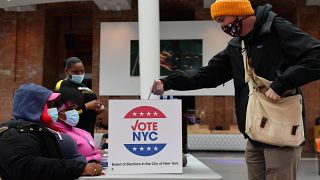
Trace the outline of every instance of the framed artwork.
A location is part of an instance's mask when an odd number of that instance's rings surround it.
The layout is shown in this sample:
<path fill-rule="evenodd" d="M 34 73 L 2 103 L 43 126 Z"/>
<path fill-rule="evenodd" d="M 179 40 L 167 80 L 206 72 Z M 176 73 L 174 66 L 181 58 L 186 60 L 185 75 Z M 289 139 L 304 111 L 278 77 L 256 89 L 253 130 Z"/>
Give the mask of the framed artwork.
<path fill-rule="evenodd" d="M 193 69 L 207 65 L 211 58 L 216 54 L 223 50 L 231 38 L 221 30 L 220 24 L 210 21 L 160 21 L 160 52 L 159 62 L 161 66 L 159 70 L 162 77 L 175 73 L 179 73 L 191 68 Z M 104 96 L 135 96 L 140 95 L 139 56 L 139 29 L 138 22 L 101 22 L 100 37 L 100 52 L 99 85 L 99 95 Z M 233 81 L 231 80 L 226 83 L 216 88 L 206 88 L 197 90 L 183 91 L 178 91 L 170 90 L 165 92 L 165 95 L 184 96 L 234 96 L 234 90 Z M 153 59 L 149 61 L 155 62 L 159 59 Z"/>
<path fill-rule="evenodd" d="M 198 68 L 202 67 L 202 48 L 202 39 L 189 39 L 185 40 L 160 40 L 160 76 L 166 76 L 170 75 L 174 73 L 181 73 L 187 70 L 192 69 Z M 130 45 L 130 76 L 139 76 L 139 40 L 131 40 Z"/>

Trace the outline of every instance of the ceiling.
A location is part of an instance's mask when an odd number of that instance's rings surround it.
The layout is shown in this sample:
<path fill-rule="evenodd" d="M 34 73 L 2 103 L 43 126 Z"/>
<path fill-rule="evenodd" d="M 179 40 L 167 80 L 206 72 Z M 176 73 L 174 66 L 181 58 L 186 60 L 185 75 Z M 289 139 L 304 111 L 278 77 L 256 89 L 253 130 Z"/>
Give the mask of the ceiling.
<path fill-rule="evenodd" d="M 36 10 L 36 5 L 39 4 L 51 3 L 73 1 L 94 1 L 95 4 L 102 10 L 110 10 L 114 11 L 127 10 L 131 9 L 131 6 L 132 0 L 1 0 L 0 3 L 0 8 L 4 9 L 6 11 L 32 11 Z"/>
<path fill-rule="evenodd" d="M 320 0 L 306 0 L 306 4 L 309 5 L 320 5 Z"/>

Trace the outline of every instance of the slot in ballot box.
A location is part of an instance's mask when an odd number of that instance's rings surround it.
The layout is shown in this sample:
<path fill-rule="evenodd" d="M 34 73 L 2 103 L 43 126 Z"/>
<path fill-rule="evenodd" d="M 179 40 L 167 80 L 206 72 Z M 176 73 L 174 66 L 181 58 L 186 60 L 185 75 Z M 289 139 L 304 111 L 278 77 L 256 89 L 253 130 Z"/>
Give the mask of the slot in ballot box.
<path fill-rule="evenodd" d="M 181 100 L 109 100 L 109 126 L 108 133 L 109 135 L 108 166 L 107 174 L 138 174 L 161 173 L 182 173 L 182 117 Z"/>

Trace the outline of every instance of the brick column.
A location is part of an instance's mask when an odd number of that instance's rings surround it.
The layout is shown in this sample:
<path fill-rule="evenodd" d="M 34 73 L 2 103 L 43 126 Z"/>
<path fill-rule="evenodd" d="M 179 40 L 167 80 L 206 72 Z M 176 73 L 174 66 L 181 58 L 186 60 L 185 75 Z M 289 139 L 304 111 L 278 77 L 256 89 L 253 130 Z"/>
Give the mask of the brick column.
<path fill-rule="evenodd" d="M 31 82 L 36 83 L 41 85 L 43 81 L 42 79 L 43 71 L 43 58 L 44 24 L 44 14 L 42 9 L 40 7 L 40 10 L 32 12 L 0 12 L 0 55 L 1 59 L 0 64 L 0 93 L 1 98 L 0 105 L 0 122 L 10 120 L 12 116 L 12 106 L 14 90 L 24 83 Z"/>

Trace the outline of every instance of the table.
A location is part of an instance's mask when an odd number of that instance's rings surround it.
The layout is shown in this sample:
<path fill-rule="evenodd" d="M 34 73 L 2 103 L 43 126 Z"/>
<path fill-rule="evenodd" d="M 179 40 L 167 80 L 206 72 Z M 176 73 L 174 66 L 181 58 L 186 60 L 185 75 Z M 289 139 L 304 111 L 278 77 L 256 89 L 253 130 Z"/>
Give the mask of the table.
<path fill-rule="evenodd" d="M 94 179 L 105 180 L 115 180 L 136 179 L 142 179 L 163 180 L 163 179 L 180 180 L 222 180 L 222 176 L 221 176 L 209 168 L 196 158 L 190 154 L 187 154 L 188 163 L 186 167 L 183 168 L 183 173 L 181 174 L 154 174 L 122 175 L 105 175 L 97 176 L 93 177 L 87 176 L 80 177 L 79 180 L 90 180 Z"/>

